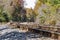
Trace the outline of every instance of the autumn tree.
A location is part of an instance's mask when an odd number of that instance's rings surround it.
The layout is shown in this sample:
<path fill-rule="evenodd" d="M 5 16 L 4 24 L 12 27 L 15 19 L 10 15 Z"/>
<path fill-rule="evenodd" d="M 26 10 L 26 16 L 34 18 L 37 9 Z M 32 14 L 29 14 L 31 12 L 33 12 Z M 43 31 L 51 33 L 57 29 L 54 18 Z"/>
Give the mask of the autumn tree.
<path fill-rule="evenodd" d="M 15 9 L 13 13 L 12 14 L 12 18 L 13 16 L 12 20 L 15 21 L 19 21 L 23 22 L 24 21 L 25 22 L 26 21 L 25 17 L 26 19 L 26 14 L 25 16 L 26 12 L 24 8 L 24 1 L 22 0 L 18 0 L 16 5 L 14 7 Z"/>
<path fill-rule="evenodd" d="M 49 24 L 49 25 L 56 25 L 57 22 L 57 19 L 59 19 L 60 16 L 58 14 L 60 13 L 58 13 L 58 10 L 60 6 L 60 0 L 39 0 L 40 3 L 36 5 L 42 4 L 37 8 L 40 10 L 42 9 L 42 11 L 40 11 L 39 15 L 40 14 L 40 20 L 42 20 L 44 24 L 47 24 L 48 25 Z M 58 15 L 58 16 L 55 15 Z M 46 7 L 44 8 L 44 7 Z M 43 5 L 43 6 L 42 5 Z M 44 5 L 45 5 L 45 6 Z M 42 15 L 43 14 L 43 15 Z M 59 17 L 58 17 L 59 16 Z"/>

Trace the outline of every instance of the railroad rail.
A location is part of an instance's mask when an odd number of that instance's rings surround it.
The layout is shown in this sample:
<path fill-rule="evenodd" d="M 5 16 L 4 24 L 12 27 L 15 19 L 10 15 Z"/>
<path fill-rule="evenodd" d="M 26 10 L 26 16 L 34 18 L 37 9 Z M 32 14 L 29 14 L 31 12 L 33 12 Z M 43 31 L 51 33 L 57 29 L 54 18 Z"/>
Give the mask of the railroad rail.
<path fill-rule="evenodd" d="M 58 26 L 43 26 L 32 22 L 28 23 L 27 22 L 25 23 L 19 23 L 14 25 L 19 28 L 26 28 L 26 30 L 31 31 L 37 31 L 35 32 L 39 31 L 39 33 L 43 35 L 44 34 L 51 37 L 52 38 L 58 38 L 56 39 L 60 40 L 60 27 Z M 16 25 L 17 25 L 18 26 L 16 26 Z"/>

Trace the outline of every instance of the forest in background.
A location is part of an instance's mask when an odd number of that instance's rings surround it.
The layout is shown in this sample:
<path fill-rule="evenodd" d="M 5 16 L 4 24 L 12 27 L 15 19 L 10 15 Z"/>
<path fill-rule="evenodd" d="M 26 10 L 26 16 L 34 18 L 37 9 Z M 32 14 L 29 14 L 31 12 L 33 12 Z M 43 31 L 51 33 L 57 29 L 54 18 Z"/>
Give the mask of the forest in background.
<path fill-rule="evenodd" d="M 39 18 L 39 22 L 42 24 L 55 25 L 60 23 L 60 0 L 37 0 L 36 4 L 34 8 L 35 9 L 24 8 L 24 1 L 22 0 L 0 0 L 0 22 L 8 22 L 12 20 L 12 21 L 25 22 L 27 21 L 34 22 L 38 16 Z M 44 7 L 44 5 L 45 5 L 45 6 Z"/>

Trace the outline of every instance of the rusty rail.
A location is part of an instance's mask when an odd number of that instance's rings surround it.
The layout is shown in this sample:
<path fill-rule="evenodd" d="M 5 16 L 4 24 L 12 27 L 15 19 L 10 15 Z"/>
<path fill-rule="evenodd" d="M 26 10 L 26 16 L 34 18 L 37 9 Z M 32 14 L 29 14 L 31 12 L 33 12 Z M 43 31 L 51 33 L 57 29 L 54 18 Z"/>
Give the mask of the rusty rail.
<path fill-rule="evenodd" d="M 27 24 L 19 23 L 14 24 L 16 25 L 12 25 L 17 27 L 20 28 L 24 28 L 28 29 L 29 32 L 31 28 L 31 30 L 32 32 L 32 29 L 39 30 L 39 31 L 51 33 L 51 38 L 52 38 L 56 37 L 57 34 L 57 38 L 59 40 L 60 40 L 60 27 L 55 26 L 57 27 L 51 26 L 40 26 L 39 24 L 31 23 L 25 23 Z M 49 34 L 48 33 L 48 35 L 49 35 Z"/>

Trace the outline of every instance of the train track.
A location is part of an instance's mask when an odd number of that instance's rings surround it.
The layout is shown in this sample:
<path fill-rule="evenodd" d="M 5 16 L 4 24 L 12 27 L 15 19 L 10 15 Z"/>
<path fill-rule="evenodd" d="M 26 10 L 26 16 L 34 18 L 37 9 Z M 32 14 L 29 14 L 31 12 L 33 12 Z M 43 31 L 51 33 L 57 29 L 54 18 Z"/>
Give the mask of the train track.
<path fill-rule="evenodd" d="M 15 26 L 17 27 L 15 28 L 19 27 L 17 28 L 22 28 L 32 32 L 37 32 L 43 35 L 43 34 L 52 38 L 56 38 L 56 39 L 60 40 L 60 27 L 55 26 L 57 27 L 53 26 L 41 26 L 38 24 L 34 23 L 30 22 L 32 23 L 17 23 Z M 16 26 L 16 25 L 17 25 L 18 26 Z"/>

